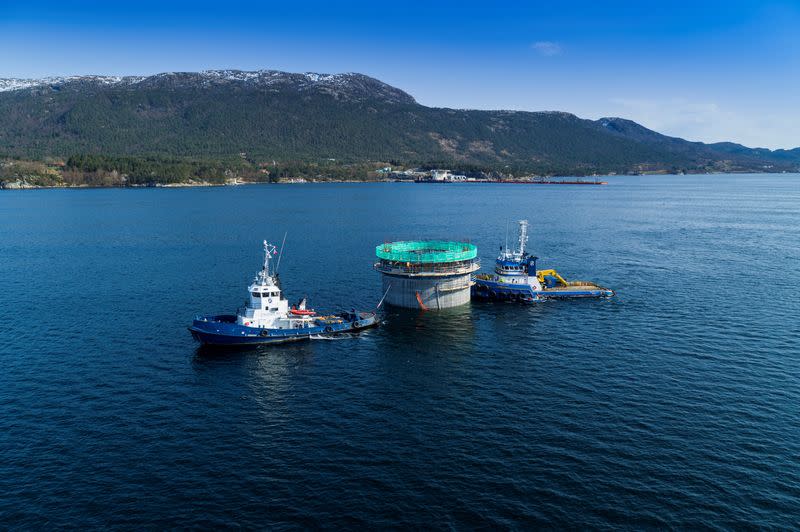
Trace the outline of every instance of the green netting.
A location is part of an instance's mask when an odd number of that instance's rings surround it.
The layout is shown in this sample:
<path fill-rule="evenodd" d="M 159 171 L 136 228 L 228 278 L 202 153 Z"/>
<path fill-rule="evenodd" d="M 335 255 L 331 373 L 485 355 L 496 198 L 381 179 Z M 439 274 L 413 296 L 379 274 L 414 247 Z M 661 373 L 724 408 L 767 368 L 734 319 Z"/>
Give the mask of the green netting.
<path fill-rule="evenodd" d="M 469 243 L 450 241 L 429 240 L 431 241 L 402 241 L 382 244 L 376 247 L 376 256 L 381 259 L 393 261 L 424 263 L 437 263 L 461 261 L 474 259 L 477 255 L 477 247 Z"/>

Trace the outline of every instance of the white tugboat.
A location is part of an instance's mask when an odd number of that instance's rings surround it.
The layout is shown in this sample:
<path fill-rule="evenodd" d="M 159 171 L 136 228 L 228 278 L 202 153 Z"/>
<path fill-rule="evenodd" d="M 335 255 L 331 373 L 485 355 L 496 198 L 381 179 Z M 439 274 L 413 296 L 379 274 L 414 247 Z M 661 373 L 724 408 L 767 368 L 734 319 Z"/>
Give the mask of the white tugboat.
<path fill-rule="evenodd" d="M 327 316 L 316 316 L 316 312 L 305 308 L 305 299 L 296 307 L 290 308 L 288 301 L 284 297 L 276 274 L 270 267 L 271 257 L 277 253 L 276 247 L 264 240 L 265 257 L 263 267 L 248 288 L 248 300 L 245 306 L 239 309 L 235 315 L 219 315 L 197 316 L 189 329 L 193 337 L 202 343 L 214 345 L 246 345 L 287 342 L 306 339 L 316 335 L 329 335 L 368 328 L 378 324 L 377 315 L 372 312 L 343 312 Z"/>
<path fill-rule="evenodd" d="M 495 274 L 480 274 L 475 276 L 471 296 L 477 299 L 534 302 L 546 299 L 598 298 L 613 296 L 615 291 L 587 281 L 566 281 L 555 269 L 543 270 L 536 270 L 538 258 L 527 253 L 525 248 L 528 238 L 527 230 L 528 220 L 519 220 L 518 248 L 510 251 L 507 246 L 503 248 L 495 263 Z"/>

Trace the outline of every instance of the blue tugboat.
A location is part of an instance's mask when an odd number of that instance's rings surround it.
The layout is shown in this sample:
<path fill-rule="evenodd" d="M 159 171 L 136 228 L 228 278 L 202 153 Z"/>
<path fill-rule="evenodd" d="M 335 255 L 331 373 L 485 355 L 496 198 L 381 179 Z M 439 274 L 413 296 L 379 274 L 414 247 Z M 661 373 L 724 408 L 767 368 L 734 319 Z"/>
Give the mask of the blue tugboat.
<path fill-rule="evenodd" d="M 379 325 L 379 321 L 375 312 L 342 312 L 333 315 L 317 316 L 314 311 L 305 308 L 305 299 L 291 308 L 284 297 L 275 271 L 270 269 L 270 258 L 277 253 L 276 247 L 264 241 L 265 258 L 262 270 L 258 272 L 252 284 L 248 287 L 249 297 L 245 307 L 239 309 L 235 315 L 214 315 L 196 316 L 189 330 L 194 338 L 203 344 L 233 346 L 279 343 L 303 340 L 318 336 L 331 336 L 339 333 L 356 331 Z"/>
<path fill-rule="evenodd" d="M 583 281 L 567 281 L 555 270 L 537 270 L 537 257 L 528 254 L 524 249 L 528 239 L 527 233 L 528 221 L 522 219 L 519 223 L 519 248 L 511 251 L 505 246 L 496 260 L 494 274 L 478 274 L 473 280 L 472 297 L 481 300 L 516 301 L 531 303 L 547 299 L 598 298 L 614 296 L 614 291 L 591 282 Z"/>

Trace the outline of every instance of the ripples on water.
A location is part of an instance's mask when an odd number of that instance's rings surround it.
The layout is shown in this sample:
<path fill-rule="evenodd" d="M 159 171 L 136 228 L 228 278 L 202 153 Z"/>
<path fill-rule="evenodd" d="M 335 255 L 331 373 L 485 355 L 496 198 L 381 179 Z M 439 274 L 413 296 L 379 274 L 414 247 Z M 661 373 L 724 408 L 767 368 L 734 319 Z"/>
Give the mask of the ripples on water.
<path fill-rule="evenodd" d="M 15 527 L 182 526 L 456 526 L 798 526 L 800 491 L 800 332 L 796 284 L 800 278 L 800 175 L 615 178 L 608 187 L 357 185 L 272 186 L 174 190 L 58 190 L 0 193 L 0 357 L 0 521 Z M 370 308 L 380 297 L 380 281 L 370 268 L 375 244 L 387 238 L 468 235 L 478 244 L 485 267 L 491 264 L 508 219 L 531 219 L 531 245 L 544 266 L 614 287 L 619 297 L 606 301 L 551 302 L 529 306 L 477 304 L 440 313 L 388 310 L 384 327 L 350 338 L 230 352 L 199 350 L 184 328 L 194 313 L 232 310 L 245 298 L 245 285 L 260 263 L 260 239 L 289 236 L 281 276 L 291 298 L 309 295 L 314 306 Z"/>

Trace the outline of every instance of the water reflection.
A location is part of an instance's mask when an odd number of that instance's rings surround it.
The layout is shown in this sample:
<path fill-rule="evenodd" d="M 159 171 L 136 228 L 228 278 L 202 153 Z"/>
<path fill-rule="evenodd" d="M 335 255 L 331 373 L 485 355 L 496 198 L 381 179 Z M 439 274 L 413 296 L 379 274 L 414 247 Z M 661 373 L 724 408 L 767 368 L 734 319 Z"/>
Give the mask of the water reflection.
<path fill-rule="evenodd" d="M 438 311 L 424 311 L 391 307 L 387 307 L 378 342 L 385 352 L 394 350 L 398 348 L 413 349 L 423 353 L 432 352 L 438 353 L 449 351 L 464 353 L 472 351 L 476 345 L 473 341 L 476 330 L 472 306 L 470 304 Z"/>
<path fill-rule="evenodd" d="M 309 343 L 306 339 L 301 341 L 286 343 L 278 343 L 267 345 L 234 345 L 228 346 L 202 345 L 196 347 L 194 358 L 196 362 L 210 362 L 216 360 L 234 360 L 257 355 L 266 355 L 278 352 L 283 352 L 294 353 L 307 349 Z"/>
<path fill-rule="evenodd" d="M 287 399 L 291 394 L 297 380 L 301 378 L 313 364 L 315 354 L 313 342 L 303 341 L 286 344 L 268 345 L 233 348 L 224 348 L 204 346 L 197 349 L 193 361 L 193 367 L 197 373 L 205 378 L 211 378 L 216 386 L 222 385 L 226 382 L 233 386 L 241 388 L 242 398 L 253 402 L 264 417 L 269 419 L 286 413 Z"/>

